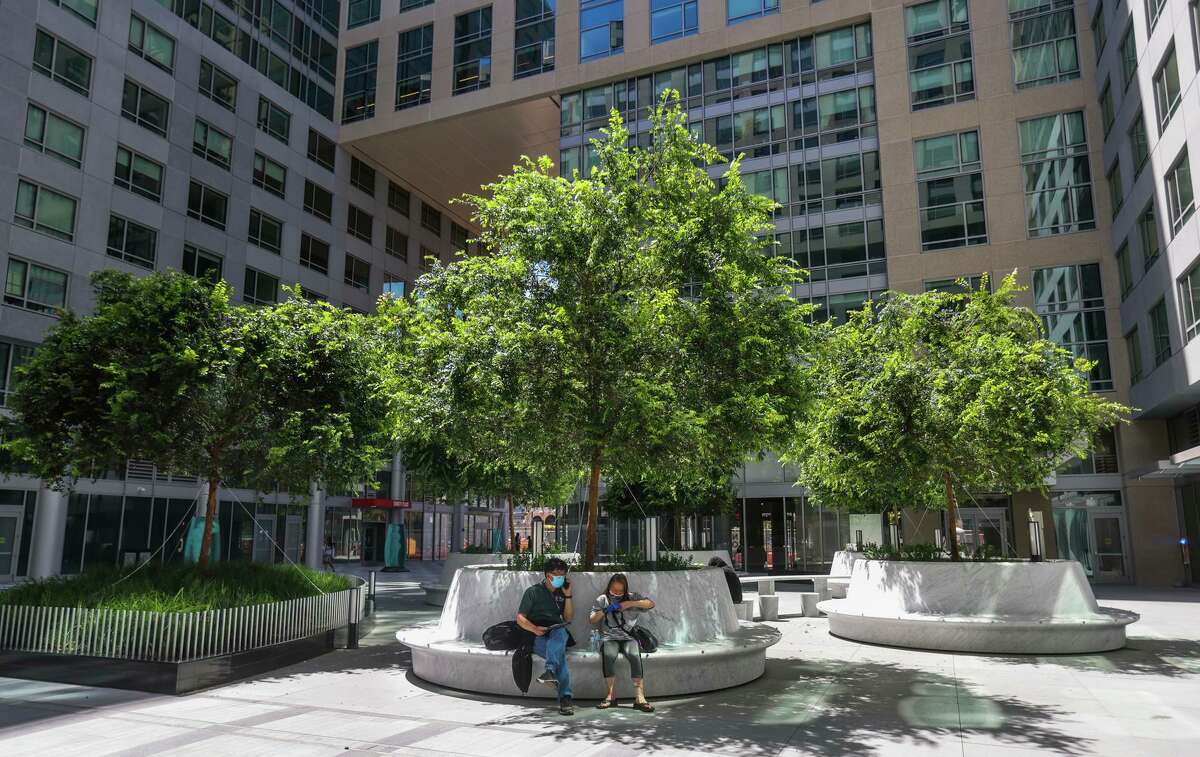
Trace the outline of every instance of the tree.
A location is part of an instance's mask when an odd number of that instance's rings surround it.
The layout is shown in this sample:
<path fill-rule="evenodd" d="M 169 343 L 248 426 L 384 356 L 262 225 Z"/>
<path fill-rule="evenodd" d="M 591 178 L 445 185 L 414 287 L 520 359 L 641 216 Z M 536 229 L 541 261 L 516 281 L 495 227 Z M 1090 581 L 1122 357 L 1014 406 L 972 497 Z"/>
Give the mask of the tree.
<path fill-rule="evenodd" d="M 1086 375 L 1092 365 L 1044 338 L 1038 316 L 1013 302 L 1018 288 L 1011 274 L 993 294 L 986 280 L 974 292 L 911 295 L 895 292 L 851 315 L 847 323 L 828 331 L 825 347 L 809 367 L 816 393 L 808 415 L 798 428 L 786 458 L 800 466 L 799 479 L 823 505 L 861 512 L 876 512 L 903 507 L 947 507 L 951 559 L 958 560 L 956 492 L 1044 490 L 1045 480 L 1067 455 L 1085 453 L 1088 442 L 1100 429 L 1113 425 L 1128 409 L 1090 392 Z"/>
<path fill-rule="evenodd" d="M 791 428 L 804 403 L 800 357 L 810 346 L 809 307 L 789 295 L 799 273 L 784 259 L 768 254 L 773 201 L 747 192 L 734 161 L 718 187 L 705 168 L 722 160 L 716 150 L 693 139 L 671 92 L 651 114 L 651 148 L 629 148 L 627 130 L 615 112 L 603 139 L 594 142 L 599 160 L 589 176 L 556 177 L 549 158 L 523 159 L 513 172 L 484 187 L 484 195 L 465 197 L 481 230 L 483 254 L 436 267 L 420 281 L 411 306 L 412 351 L 403 374 L 413 378 L 411 423 L 438 430 L 453 453 L 553 481 L 586 470 L 589 485 L 585 566 L 595 561 L 601 475 L 619 472 L 628 480 L 689 479 L 718 467 L 728 468 Z"/>
<path fill-rule="evenodd" d="M 396 343 L 389 332 L 367 340 L 370 330 L 362 316 L 297 299 L 268 309 L 231 306 L 224 282 L 213 285 L 180 273 L 156 273 L 140 278 L 110 270 L 93 275 L 97 306 L 89 317 L 65 313 L 20 372 L 2 430 L 15 459 L 56 489 L 67 489 L 77 477 L 108 469 L 123 469 L 128 459 L 144 459 L 164 470 L 196 472 L 208 482 L 204 535 L 199 562 L 207 566 L 219 485 L 226 476 L 260 488 L 277 483 L 303 487 L 314 475 L 332 486 L 371 476 L 384 439 L 394 431 L 396 404 L 387 371 L 395 362 L 386 356 Z"/>

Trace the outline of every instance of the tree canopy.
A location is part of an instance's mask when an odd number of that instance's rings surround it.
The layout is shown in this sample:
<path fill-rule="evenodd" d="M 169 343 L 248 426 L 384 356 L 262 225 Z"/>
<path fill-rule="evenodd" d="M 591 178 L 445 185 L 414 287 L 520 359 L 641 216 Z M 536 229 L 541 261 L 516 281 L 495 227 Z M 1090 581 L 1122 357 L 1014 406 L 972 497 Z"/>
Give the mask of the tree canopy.
<path fill-rule="evenodd" d="M 9 405 L 14 414 L 3 421 L 3 434 L 16 462 L 58 489 L 69 488 L 76 478 L 109 469 L 122 470 L 128 458 L 150 461 L 163 470 L 198 474 L 210 483 L 201 563 L 206 565 L 218 487 L 225 477 L 254 488 L 271 488 L 277 483 L 301 492 L 312 479 L 340 487 L 371 476 L 379 459 L 389 455 L 398 406 L 391 354 L 396 339 L 361 316 L 328 305 L 295 298 L 273 307 L 255 308 L 231 305 L 225 283 L 212 285 L 181 273 L 156 273 L 140 278 L 108 269 L 93 275 L 97 306 L 86 318 L 65 312 L 21 370 Z"/>
<path fill-rule="evenodd" d="M 716 468 L 732 469 L 745 455 L 779 440 L 792 428 L 805 400 L 799 360 L 810 347 L 809 307 L 789 295 L 799 273 L 784 259 L 766 254 L 774 202 L 746 191 L 735 160 L 718 186 L 705 168 L 722 160 L 716 150 L 692 138 L 670 92 L 652 113 L 650 148 L 631 148 L 625 126 L 615 112 L 602 140 L 596 140 L 597 164 L 588 176 L 558 177 L 549 158 L 525 159 L 478 195 L 465 198 L 481 230 L 482 254 L 437 267 L 421 280 L 409 313 L 413 349 L 403 374 L 412 378 L 410 422 L 440 434 L 453 454 L 551 479 L 587 471 L 590 477 L 585 565 L 595 560 L 599 477 L 619 472 L 630 481 L 704 480 Z"/>
<path fill-rule="evenodd" d="M 823 347 L 808 366 L 816 395 L 785 457 L 800 467 L 800 481 L 822 505 L 864 513 L 912 507 L 949 507 L 951 524 L 955 523 L 956 491 L 1014 492 L 1044 488 L 1046 479 L 1068 454 L 1083 454 L 1097 430 L 1113 425 L 1127 409 L 1090 392 L 1086 375 L 1092 365 L 1044 338 L 1040 321 L 1030 310 L 1015 305 L 1016 277 L 1009 275 L 993 294 L 985 280 L 977 291 L 966 293 L 930 292 L 918 295 L 895 292 L 851 315 L 849 322 L 828 331 Z M 956 531 L 948 528 L 952 559 L 957 559 Z"/>

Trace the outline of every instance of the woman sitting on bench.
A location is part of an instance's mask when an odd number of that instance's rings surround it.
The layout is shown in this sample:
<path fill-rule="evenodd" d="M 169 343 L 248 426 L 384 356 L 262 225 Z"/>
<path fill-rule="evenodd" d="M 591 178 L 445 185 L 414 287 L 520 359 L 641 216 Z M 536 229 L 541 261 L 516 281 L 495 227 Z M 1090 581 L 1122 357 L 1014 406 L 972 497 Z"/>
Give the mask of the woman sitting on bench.
<path fill-rule="evenodd" d="M 607 685 L 607 695 L 598 708 L 605 709 L 615 706 L 615 666 L 618 655 L 624 656 L 630 664 L 631 679 L 636 689 L 634 708 L 644 712 L 653 712 L 655 708 L 647 702 L 644 693 L 644 682 L 639 645 L 631 633 L 641 613 L 655 607 L 653 600 L 628 591 L 628 582 L 625 575 L 618 573 L 610 578 L 605 593 L 595 599 L 589 619 L 591 623 L 600 625 L 600 648 L 603 672 Z"/>

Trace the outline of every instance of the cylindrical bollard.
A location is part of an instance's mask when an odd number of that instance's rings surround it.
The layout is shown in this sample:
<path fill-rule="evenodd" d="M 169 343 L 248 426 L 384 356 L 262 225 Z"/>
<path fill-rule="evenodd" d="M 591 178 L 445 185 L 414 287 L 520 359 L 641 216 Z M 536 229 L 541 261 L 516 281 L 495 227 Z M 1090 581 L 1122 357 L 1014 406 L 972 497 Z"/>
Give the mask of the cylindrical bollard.
<path fill-rule="evenodd" d="M 779 597 L 776 595 L 760 595 L 759 598 L 760 613 L 762 620 L 775 621 L 779 619 Z"/>
<path fill-rule="evenodd" d="M 348 615 L 347 638 L 346 649 L 358 649 L 358 625 L 357 621 L 358 609 L 360 598 L 360 587 L 354 587 L 351 594 L 348 598 Z"/>

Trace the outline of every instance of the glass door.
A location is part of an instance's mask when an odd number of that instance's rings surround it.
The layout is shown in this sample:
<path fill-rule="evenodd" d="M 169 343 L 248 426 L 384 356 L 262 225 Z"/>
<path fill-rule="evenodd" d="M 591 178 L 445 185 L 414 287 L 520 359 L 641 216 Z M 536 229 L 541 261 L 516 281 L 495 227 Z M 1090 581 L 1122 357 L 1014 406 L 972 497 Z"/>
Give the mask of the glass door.
<path fill-rule="evenodd" d="M 276 515 L 257 514 L 256 518 L 257 524 L 254 534 L 253 551 L 253 562 L 270 563 L 274 562 L 274 546 L 272 541 L 276 526 Z"/>
<path fill-rule="evenodd" d="M 1125 561 L 1123 514 L 1099 514 L 1091 515 L 1092 531 L 1094 538 L 1095 569 L 1093 578 L 1097 581 L 1123 581 L 1127 576 Z"/>
<path fill-rule="evenodd" d="M 8 583 L 14 579 L 20 552 L 20 541 L 23 512 L 21 507 L 6 506 L 0 508 L 0 582 Z"/>

